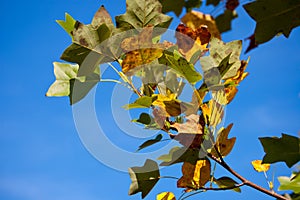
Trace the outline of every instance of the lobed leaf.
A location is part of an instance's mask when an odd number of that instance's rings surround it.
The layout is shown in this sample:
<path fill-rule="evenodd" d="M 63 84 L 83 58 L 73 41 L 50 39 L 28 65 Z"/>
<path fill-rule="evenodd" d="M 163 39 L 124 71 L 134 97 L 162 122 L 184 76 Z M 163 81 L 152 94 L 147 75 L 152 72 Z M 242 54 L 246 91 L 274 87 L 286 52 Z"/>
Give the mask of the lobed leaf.
<path fill-rule="evenodd" d="M 279 33 L 283 33 L 284 36 L 288 38 L 293 28 L 294 28 L 300 25 L 300 0 L 257 0 L 255 1 L 244 5 L 244 8 L 250 16 L 256 21 L 255 34 L 255 43 L 256 45 L 264 43 L 270 40 Z"/>
<path fill-rule="evenodd" d="M 267 137 L 259 138 L 260 141 L 264 149 L 265 154 L 263 159 L 263 163 L 285 162 L 288 167 L 292 167 L 295 164 L 300 161 L 300 139 L 297 137 L 285 134 L 284 135 L 283 133 L 281 138 L 275 137 Z"/>
<path fill-rule="evenodd" d="M 286 190 L 290 190 L 296 193 L 300 193 L 300 177 L 299 172 L 295 174 L 294 173 L 291 177 L 287 177 L 283 176 L 278 177 L 278 181 L 280 182 L 280 185 L 278 189 L 279 191 Z"/>
<path fill-rule="evenodd" d="M 133 167 L 129 168 L 129 172 L 130 178 L 132 182 L 130 186 L 129 193 L 129 195 L 132 195 L 141 192 L 142 199 L 144 199 L 152 189 L 158 181 L 160 177 L 160 174 L 158 166 L 156 162 L 152 160 L 148 159 L 147 159 L 143 167 Z"/>

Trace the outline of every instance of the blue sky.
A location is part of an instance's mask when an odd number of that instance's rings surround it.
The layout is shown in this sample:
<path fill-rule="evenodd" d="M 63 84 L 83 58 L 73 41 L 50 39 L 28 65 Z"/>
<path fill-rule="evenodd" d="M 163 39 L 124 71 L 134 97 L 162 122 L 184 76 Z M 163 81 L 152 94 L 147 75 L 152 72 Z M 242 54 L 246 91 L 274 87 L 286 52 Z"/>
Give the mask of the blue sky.
<path fill-rule="evenodd" d="M 125 11 L 125 1 L 121 0 L 109 1 L 98 1 L 94 0 L 80 1 L 63 1 L 53 0 L 33 1 L 3 1 L 0 14 L 2 27 L 1 36 L 2 40 L 1 61 L 1 75 L 0 156 L 0 199 L 11 200 L 95 200 L 140 199 L 140 195 L 127 196 L 130 183 L 128 174 L 117 171 L 102 164 L 89 153 L 81 142 L 76 130 L 73 119 L 72 111 L 67 98 L 45 98 L 45 93 L 54 79 L 52 62 L 58 61 L 62 52 L 71 42 L 69 36 L 55 23 L 55 19 L 63 19 L 65 11 L 69 13 L 75 18 L 85 23 L 89 23 L 93 15 L 102 3 L 112 16 L 119 15 Z M 266 187 L 266 183 L 262 174 L 254 172 L 250 164 L 251 160 L 263 158 L 263 150 L 257 138 L 265 136 L 280 136 L 281 132 L 297 135 L 300 130 L 300 29 L 296 28 L 291 34 L 289 39 L 280 36 L 252 51 L 241 58 L 252 57 L 248 66 L 250 74 L 241 84 L 239 91 L 235 99 L 227 108 L 226 124 L 235 123 L 230 135 L 237 136 L 237 142 L 231 154 L 226 159 L 230 165 L 244 176 Z M 273 199 L 250 188 L 243 187 L 241 195 L 230 191 L 222 192 L 208 192 L 189 199 L 214 199 L 219 198 L 235 200 L 252 199 Z M 233 31 L 223 34 L 224 41 L 243 39 L 252 33 L 255 25 L 252 19 L 246 16 L 243 10 L 239 9 L 240 16 L 233 24 Z M 180 195 L 180 190 L 176 189 L 176 181 L 170 180 L 161 180 L 146 199 L 154 199 L 157 193 L 168 190 Z M 115 136 L 112 136 L 113 140 L 118 141 L 117 135 L 122 133 L 119 129 L 114 127 L 110 117 L 99 118 Z M 285 165 L 277 164 L 272 168 L 276 175 L 289 175 L 289 171 Z M 162 171 L 162 174 L 172 174 L 180 177 L 180 165 Z M 105 99 L 109 94 L 109 86 L 97 93 L 97 99 Z M 109 110 L 101 105 L 96 105 L 101 116 L 110 115 Z M 224 171 L 220 167 L 217 174 L 221 175 Z M 171 28 L 175 27 L 178 20 L 174 20 Z M 129 144 L 138 146 L 141 142 Z"/>

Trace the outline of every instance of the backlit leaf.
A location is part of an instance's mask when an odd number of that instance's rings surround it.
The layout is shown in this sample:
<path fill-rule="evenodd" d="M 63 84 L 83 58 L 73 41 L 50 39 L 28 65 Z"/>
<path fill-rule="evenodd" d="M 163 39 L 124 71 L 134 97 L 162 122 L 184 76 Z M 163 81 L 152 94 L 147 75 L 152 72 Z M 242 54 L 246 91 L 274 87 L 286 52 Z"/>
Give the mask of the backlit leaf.
<path fill-rule="evenodd" d="M 162 7 L 159 1 L 157 0 L 146 0 L 148 1 L 140 0 L 127 0 L 126 3 L 127 7 L 126 9 L 126 13 L 122 15 L 116 17 L 116 20 L 117 28 L 121 28 L 122 30 L 137 29 L 146 27 L 150 25 L 150 26 L 163 28 L 167 28 L 171 22 L 172 18 L 166 15 L 162 14 Z"/>
<path fill-rule="evenodd" d="M 205 123 L 210 126 L 215 127 L 219 124 L 220 124 L 223 118 L 224 114 L 224 107 L 219 103 L 216 100 L 212 99 L 207 103 L 205 103 L 200 106 L 203 114 L 204 115 Z"/>
<path fill-rule="evenodd" d="M 72 37 L 71 31 L 72 32 L 75 26 L 76 21 L 75 18 L 74 20 L 72 16 L 67 13 L 65 13 L 65 21 L 61 20 L 56 20 L 57 23 Z"/>
<path fill-rule="evenodd" d="M 140 150 L 150 146 L 156 143 L 161 141 L 162 137 L 163 137 L 162 134 L 158 134 L 154 139 L 151 139 L 147 141 L 140 145 L 137 151 L 141 151 Z"/>
<path fill-rule="evenodd" d="M 95 14 L 92 20 L 91 24 L 94 28 L 98 28 L 99 27 L 103 24 L 105 24 L 111 31 L 115 28 L 111 17 L 110 15 L 104 7 L 103 5 L 102 5 Z"/>
<path fill-rule="evenodd" d="M 133 167 L 129 168 L 129 170 L 130 178 L 132 182 L 130 186 L 129 193 L 129 195 L 132 195 L 141 192 L 142 199 L 143 198 L 145 198 L 159 180 L 160 174 L 158 166 L 156 162 L 152 160 L 148 159 L 147 159 L 143 167 Z"/>
<path fill-rule="evenodd" d="M 208 159 L 204 159 L 202 160 L 198 160 L 196 164 L 194 165 L 188 162 L 184 162 L 184 163 L 182 167 L 182 172 L 183 176 L 177 181 L 177 187 L 182 188 L 186 188 L 186 190 L 195 190 L 199 189 L 205 185 L 210 179 L 211 165 L 209 160 Z"/>
<path fill-rule="evenodd" d="M 133 103 L 129 104 L 123 106 L 124 109 L 129 110 L 127 109 L 140 108 L 149 108 L 152 104 L 152 102 L 156 99 L 151 97 L 145 96 L 143 96 L 139 98 Z"/>
<path fill-rule="evenodd" d="M 262 160 L 253 160 L 251 163 L 254 169 L 258 172 L 265 172 L 269 170 L 270 166 L 270 164 L 262 164 Z"/>
<path fill-rule="evenodd" d="M 208 27 L 208 31 L 209 31 L 212 37 L 219 38 L 219 39 L 221 38 L 220 33 L 218 29 L 215 21 L 211 15 L 206 14 L 196 11 L 191 11 L 182 17 L 181 20 L 187 26 L 195 30 L 201 26 L 201 25 L 205 25 Z"/>
<path fill-rule="evenodd" d="M 229 177 L 220 177 L 222 178 L 214 179 L 214 182 L 221 188 L 227 188 L 236 186 L 238 183 L 231 178 Z M 233 188 L 232 190 L 237 192 L 241 192 L 241 190 L 238 186 L 237 188 Z"/>
<path fill-rule="evenodd" d="M 215 146 L 215 148 L 213 148 L 212 147 L 211 154 L 212 154 L 217 157 L 219 157 L 219 156 L 215 149 L 216 148 L 217 148 L 219 152 L 222 156 L 227 156 L 231 151 L 235 143 L 236 139 L 236 137 L 235 137 L 228 139 L 228 136 L 231 129 L 233 125 L 234 124 L 229 124 L 225 129 L 223 128 L 220 129 L 218 135 Z"/>
<path fill-rule="evenodd" d="M 51 85 L 46 94 L 46 96 L 69 96 L 70 100 L 70 103 L 73 104 L 79 101 L 80 100 L 99 82 L 100 78 L 99 73 L 99 69 L 95 70 L 95 72 L 85 77 L 78 77 L 77 74 L 79 67 L 77 64 L 73 65 L 65 63 L 53 62 L 54 68 L 54 73 L 56 78 L 55 82 Z"/>
<path fill-rule="evenodd" d="M 255 43 L 258 45 L 266 42 L 270 40 L 279 33 L 283 33 L 284 37 L 289 37 L 290 33 L 291 33 L 292 29 L 300 25 L 300 0 L 256 0 L 256 1 L 243 5 L 245 9 L 252 18 L 256 21 L 255 34 Z"/>
<path fill-rule="evenodd" d="M 189 83 L 194 84 L 201 80 L 202 78 L 201 74 L 197 72 L 192 64 L 190 63 L 184 58 L 180 56 L 177 59 L 176 57 L 174 54 L 174 53 L 167 52 L 165 51 L 163 56 L 159 58 L 159 63 L 162 64 L 166 65 L 173 69 L 179 75 L 185 78 Z"/>
<path fill-rule="evenodd" d="M 265 154 L 266 153 L 263 159 L 263 163 L 285 162 L 288 167 L 292 167 L 295 164 L 300 161 L 300 139 L 297 137 L 285 134 L 284 135 L 283 133 L 281 138 L 275 137 L 269 137 L 259 138 L 260 141 L 263 146 L 264 150 Z"/>
<path fill-rule="evenodd" d="M 163 193 L 158 194 L 156 198 L 156 200 L 176 200 L 175 195 L 171 192 L 161 192 Z"/>
<path fill-rule="evenodd" d="M 184 147 L 173 147 L 169 152 L 169 154 L 167 154 L 163 155 L 156 159 L 164 161 L 159 165 L 164 166 L 169 166 L 178 163 L 184 162 L 188 162 L 192 164 L 196 164 L 196 162 L 200 159 L 202 159 L 199 156 L 199 150 L 195 149 L 188 148 Z"/>
<path fill-rule="evenodd" d="M 300 177 L 299 173 L 296 173 L 291 176 L 292 177 L 288 177 L 282 176 L 278 177 L 278 181 L 280 182 L 280 185 L 278 189 L 279 191 L 286 190 L 291 190 L 296 193 L 300 193 Z"/>
<path fill-rule="evenodd" d="M 212 38 L 210 42 L 210 46 L 209 50 L 210 54 L 209 56 L 201 57 L 200 60 L 201 65 L 203 69 L 203 71 L 206 71 L 214 67 L 219 66 L 219 65 L 230 53 L 229 63 L 233 63 L 232 65 L 222 77 L 222 79 L 226 79 L 235 76 L 241 65 L 241 63 L 240 59 L 239 59 L 242 48 L 242 41 L 240 40 L 233 41 L 228 43 L 224 43 L 224 42 L 216 38 Z"/>

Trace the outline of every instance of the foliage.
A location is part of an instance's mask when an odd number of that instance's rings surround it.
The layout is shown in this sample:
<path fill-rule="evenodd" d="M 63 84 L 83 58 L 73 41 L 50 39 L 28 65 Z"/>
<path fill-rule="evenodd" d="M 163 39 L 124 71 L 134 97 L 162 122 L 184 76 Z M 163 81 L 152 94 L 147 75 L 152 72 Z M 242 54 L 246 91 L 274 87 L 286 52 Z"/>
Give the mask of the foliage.
<path fill-rule="evenodd" d="M 220 6 L 225 3 L 224 13 L 219 14 L 215 20 L 213 16 L 194 10 L 202 5 L 202 0 L 179 0 L 175 2 L 170 0 L 126 0 L 126 13 L 115 18 L 116 26 L 109 14 L 102 5 L 95 14 L 91 23 L 86 25 L 73 19 L 69 14 L 65 14 L 65 21 L 57 19 L 57 23 L 72 37 L 72 44 L 63 52 L 61 59 L 69 63 L 54 62 L 54 72 L 56 79 L 47 92 L 46 96 L 68 96 L 72 105 L 86 96 L 90 90 L 102 80 L 100 76 L 100 64 L 107 63 L 119 74 L 121 81 L 113 80 L 129 88 L 136 94 L 137 98 L 129 104 L 122 106 L 126 110 L 139 108 L 150 109 L 150 113 L 141 113 L 138 119 L 131 120 L 144 126 L 148 129 L 156 129 L 162 131 L 154 138 L 146 141 L 138 147 L 138 151 L 165 140 L 177 140 L 180 145 L 170 149 L 168 154 L 162 155 L 157 159 L 163 161 L 159 164 L 147 158 L 143 167 L 129 167 L 129 174 L 132 182 L 129 191 L 129 196 L 140 192 L 143 199 L 163 176 L 160 176 L 159 166 L 167 166 L 178 164 L 182 165 L 182 177 L 177 179 L 177 188 L 184 188 L 184 194 L 188 198 L 190 191 L 203 192 L 211 190 L 232 190 L 241 193 L 241 187 L 245 185 L 279 199 L 287 199 L 273 191 L 273 183 L 268 181 L 270 190 L 266 190 L 249 181 L 237 173 L 223 159 L 231 153 L 236 141 L 236 137 L 227 138 L 233 126 L 232 122 L 226 127 L 220 127 L 224 116 L 224 107 L 232 102 L 238 92 L 237 88 L 247 75 L 246 68 L 249 60 L 240 60 L 242 41 L 238 40 L 225 43 L 221 40 L 221 33 L 231 30 L 231 21 L 237 17 L 236 8 L 239 4 L 239 0 L 206 0 L 206 6 Z M 293 28 L 300 25 L 299 0 L 291 0 L 285 1 L 257 0 L 243 6 L 249 14 L 257 22 L 255 32 L 250 38 L 250 45 L 248 51 L 270 40 L 279 33 L 283 33 L 287 38 Z M 255 170 L 266 174 L 271 164 L 277 162 L 285 162 L 289 168 L 300 161 L 299 138 L 283 133 L 281 138 L 267 137 L 259 138 L 266 154 L 262 160 L 256 160 L 251 163 Z M 184 7 L 187 11 L 181 19 L 183 23 L 178 25 L 175 33 L 176 43 L 161 40 L 163 34 L 171 23 L 172 18 L 164 13 L 172 11 L 179 17 Z M 280 184 L 279 190 L 292 190 L 296 199 L 299 194 L 299 173 L 294 173 L 291 178 L 287 177 L 278 177 Z M 214 177 L 216 168 L 211 163 L 218 164 L 241 182 L 239 183 L 231 177 L 223 176 L 219 178 Z M 187 84 L 193 88 L 193 93 L 189 102 L 181 100 L 181 93 Z M 170 192 L 164 192 L 157 195 L 157 200 L 173 200 L 177 198 Z M 131 77 L 138 77 L 141 81 L 141 85 L 134 85 Z M 112 62 L 119 65 L 118 69 L 113 66 Z"/>

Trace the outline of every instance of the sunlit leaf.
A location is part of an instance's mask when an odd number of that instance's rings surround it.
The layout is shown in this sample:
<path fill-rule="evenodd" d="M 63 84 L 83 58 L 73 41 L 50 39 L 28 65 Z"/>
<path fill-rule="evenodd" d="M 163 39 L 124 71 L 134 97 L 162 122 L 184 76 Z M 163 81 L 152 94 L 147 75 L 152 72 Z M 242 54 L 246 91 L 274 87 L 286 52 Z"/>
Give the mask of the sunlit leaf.
<path fill-rule="evenodd" d="M 212 38 L 210 44 L 210 46 L 209 50 L 210 54 L 209 56 L 201 57 L 200 60 L 201 65 L 203 69 L 203 71 L 206 71 L 214 67 L 219 66 L 219 65 L 230 53 L 229 63 L 233 63 L 232 65 L 222 77 L 224 79 L 226 79 L 235 76 L 241 65 L 241 63 L 240 59 L 239 59 L 242 47 L 242 41 L 240 40 L 233 41 L 228 43 L 224 43 L 224 42 L 216 38 Z"/>
<path fill-rule="evenodd" d="M 256 0 L 256 1 L 243 5 L 245 9 L 252 18 L 256 21 L 255 34 L 255 43 L 258 44 L 264 43 L 270 40 L 279 33 L 283 33 L 284 37 L 289 37 L 290 33 L 291 33 L 292 29 L 300 25 L 300 1 L 296 0 Z"/>
<path fill-rule="evenodd" d="M 133 103 L 129 104 L 123 106 L 124 109 L 129 110 L 127 109 L 140 108 L 149 108 L 152 104 L 152 102 L 157 98 L 154 98 L 146 96 L 143 96 L 139 98 Z"/>
<path fill-rule="evenodd" d="M 208 159 L 204 159 L 202 160 L 198 160 L 196 164 L 194 165 L 188 162 L 184 162 L 184 163 L 182 167 L 182 172 L 183 176 L 177 181 L 177 187 L 182 188 L 186 188 L 186 190 L 195 190 L 199 189 L 205 185 L 210 179 L 211 165 L 209 160 Z"/>
<path fill-rule="evenodd" d="M 290 190 L 296 193 L 300 193 L 300 177 L 299 173 L 296 173 L 291 176 L 292 177 L 288 177 L 282 176 L 278 177 L 278 181 L 280 182 L 280 185 L 278 189 L 279 191 L 286 190 Z"/>
<path fill-rule="evenodd" d="M 192 64 L 190 63 L 184 58 L 180 56 L 177 57 L 174 53 L 167 52 L 165 51 L 163 56 L 159 58 L 159 63 L 162 64 L 166 65 L 173 69 L 179 75 L 185 78 L 189 83 L 194 84 L 201 80 L 202 78 L 201 74 L 197 72 Z"/>
<path fill-rule="evenodd" d="M 208 31 L 209 31 L 212 37 L 219 38 L 219 39 L 221 38 L 220 33 L 218 29 L 215 21 L 211 15 L 206 14 L 196 11 L 192 11 L 188 13 L 181 18 L 181 21 L 189 27 L 195 30 L 201 26 L 201 25 L 205 25 L 208 27 Z"/>
<path fill-rule="evenodd" d="M 72 37 L 71 31 L 72 32 L 75 26 L 76 21 L 75 18 L 74 20 L 72 16 L 67 13 L 65 13 L 65 21 L 61 20 L 56 20 L 57 23 Z"/>
<path fill-rule="evenodd" d="M 288 167 L 292 167 L 295 164 L 300 161 L 300 139 L 297 137 L 285 134 L 284 135 L 283 133 L 281 138 L 275 137 L 267 137 L 259 138 L 260 141 L 263 146 L 264 150 L 265 154 L 266 153 L 263 159 L 263 163 L 285 162 Z"/>
<path fill-rule="evenodd" d="M 224 114 L 224 107 L 219 103 L 216 100 L 212 99 L 207 103 L 205 103 L 200 106 L 201 109 L 204 116 L 205 122 L 207 124 L 213 127 L 215 127 L 219 124 L 220 124 L 223 118 Z"/>
<path fill-rule="evenodd" d="M 180 51 L 185 57 L 186 59 L 192 63 L 195 63 L 204 52 L 207 51 L 207 46 L 209 41 L 211 37 L 211 35 L 206 25 L 202 25 L 194 30 L 192 28 L 188 27 L 183 24 L 179 24 L 176 29 L 175 35 L 177 42 L 178 47 Z"/>
<path fill-rule="evenodd" d="M 154 139 L 151 139 L 147 141 L 140 145 L 137 151 L 139 151 L 156 143 L 160 142 L 163 137 L 162 134 L 158 134 Z"/>
<path fill-rule="evenodd" d="M 270 166 L 270 164 L 262 164 L 262 160 L 253 160 L 251 163 L 254 169 L 258 172 L 265 172 L 269 170 Z"/>
<path fill-rule="evenodd" d="M 175 195 L 171 192 L 163 192 L 161 193 L 156 196 L 156 200 L 176 200 Z"/>
<path fill-rule="evenodd" d="M 235 143 L 236 139 L 236 137 L 235 137 L 228 139 L 228 136 L 231 129 L 233 125 L 234 124 L 230 124 L 225 128 L 221 128 L 219 131 L 215 146 L 215 148 L 212 148 L 211 153 L 212 154 L 217 157 L 219 157 L 218 153 L 217 153 L 215 149 L 216 147 L 221 155 L 222 156 L 227 156 L 231 151 Z"/>
<path fill-rule="evenodd" d="M 97 28 L 101 26 L 103 24 L 105 24 L 111 31 L 115 28 L 111 17 L 109 13 L 107 11 L 103 5 L 102 5 L 95 14 L 92 20 L 92 21 L 91 25 L 95 28 Z"/>
<path fill-rule="evenodd" d="M 158 181 L 160 176 L 159 169 L 157 164 L 154 160 L 147 159 L 143 167 L 133 167 L 129 168 L 129 170 L 130 178 L 132 182 L 130 186 L 129 193 L 129 195 L 132 195 L 141 192 L 142 199 L 143 198 L 145 198 L 155 185 Z"/>
<path fill-rule="evenodd" d="M 231 178 L 229 177 L 220 177 L 222 178 L 214 179 L 214 182 L 221 188 L 228 188 L 236 186 L 238 183 Z M 237 192 L 241 192 L 241 189 L 238 187 L 234 188 L 232 190 Z"/>
<path fill-rule="evenodd" d="M 78 77 L 77 74 L 79 67 L 76 63 L 76 65 L 65 63 L 53 62 L 54 68 L 54 73 L 56 78 L 55 82 L 51 85 L 46 94 L 46 96 L 69 96 L 70 99 L 70 103 L 73 104 L 79 101 L 99 82 L 100 78 L 100 74 L 99 69 L 96 69 L 94 73 L 89 75 L 90 76 L 82 77 Z"/>
<path fill-rule="evenodd" d="M 159 1 L 157 0 L 150 0 L 146 1 L 142 0 L 127 0 L 126 3 L 127 7 L 126 8 L 126 13 L 116 17 L 116 20 L 117 28 L 121 28 L 123 30 L 128 30 L 133 28 L 136 29 L 146 27 L 149 25 L 156 27 L 167 28 L 171 22 L 172 18 L 166 15 L 162 14 L 162 7 Z"/>

